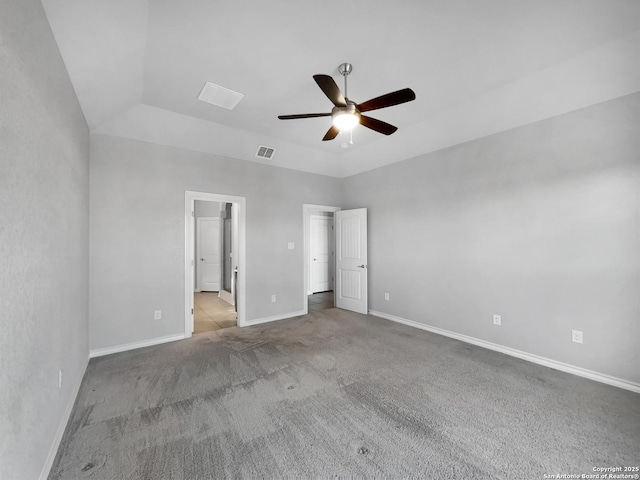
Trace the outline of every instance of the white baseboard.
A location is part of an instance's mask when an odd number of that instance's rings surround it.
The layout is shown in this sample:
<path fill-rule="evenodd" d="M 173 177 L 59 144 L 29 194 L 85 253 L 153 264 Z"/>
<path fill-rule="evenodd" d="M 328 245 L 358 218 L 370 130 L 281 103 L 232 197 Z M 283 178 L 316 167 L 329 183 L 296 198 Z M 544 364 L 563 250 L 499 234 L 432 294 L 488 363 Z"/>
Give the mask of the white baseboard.
<path fill-rule="evenodd" d="M 640 384 L 597 372 L 525 352 L 447 330 L 427 325 L 411 320 L 406 319 L 381 312 L 370 310 L 371 315 L 389 320 L 455 339 L 512 356 L 534 363 L 579 376 L 603 383 L 635 392 L 640 394 Z"/>
<path fill-rule="evenodd" d="M 150 339 L 142 341 L 108 347 L 90 350 L 89 357 L 93 358 L 111 354 L 145 347 L 171 342 L 185 339 L 185 334 L 178 334 L 176 335 L 172 335 Z"/>
<path fill-rule="evenodd" d="M 59 424 L 53 441 L 39 477 L 40 480 L 46 480 L 48 477 L 60 445 L 64 433 L 69 420 L 83 379 L 89 362 L 89 356 L 87 358 L 72 390 L 72 394 L 69 399 L 66 406 L 61 420 Z"/>
<path fill-rule="evenodd" d="M 231 305 L 234 305 L 234 298 L 230 291 L 228 292 L 224 290 L 220 290 L 219 293 L 219 298 L 228 303 Z"/>
<path fill-rule="evenodd" d="M 284 319 L 305 315 L 306 312 L 303 310 L 299 310 L 301 311 L 290 312 L 283 314 L 275 315 L 266 317 L 262 317 L 257 319 L 247 320 L 245 321 L 243 326 L 252 326 Z"/>

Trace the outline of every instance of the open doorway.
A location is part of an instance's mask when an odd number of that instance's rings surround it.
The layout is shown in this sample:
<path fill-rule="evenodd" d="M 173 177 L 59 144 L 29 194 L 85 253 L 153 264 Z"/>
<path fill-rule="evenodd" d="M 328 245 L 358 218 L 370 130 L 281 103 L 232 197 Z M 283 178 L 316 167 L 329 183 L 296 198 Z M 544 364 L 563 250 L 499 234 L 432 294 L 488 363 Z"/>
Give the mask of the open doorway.
<path fill-rule="evenodd" d="M 235 237 L 233 233 L 233 203 L 202 200 L 195 200 L 194 205 L 195 231 L 194 239 L 195 243 L 194 282 L 194 334 L 198 334 L 233 327 L 237 325 L 237 318 L 233 293 L 233 241 Z"/>
<path fill-rule="evenodd" d="M 334 213 L 341 209 L 338 207 L 303 204 L 304 226 L 304 290 L 305 294 L 304 305 L 305 313 L 322 310 L 334 307 L 335 255 Z"/>
<path fill-rule="evenodd" d="M 185 196 L 185 238 L 186 242 L 185 255 L 185 336 L 244 325 L 244 291 L 245 279 L 244 274 L 245 242 L 245 199 L 241 197 L 186 191 Z"/>

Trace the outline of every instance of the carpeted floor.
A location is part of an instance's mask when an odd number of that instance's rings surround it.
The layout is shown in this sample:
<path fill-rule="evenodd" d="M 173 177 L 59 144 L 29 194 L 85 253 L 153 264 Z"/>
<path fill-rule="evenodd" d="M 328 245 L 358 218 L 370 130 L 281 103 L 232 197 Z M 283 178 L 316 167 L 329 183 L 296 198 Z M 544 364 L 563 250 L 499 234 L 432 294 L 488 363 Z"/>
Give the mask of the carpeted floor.
<path fill-rule="evenodd" d="M 198 335 L 188 340 L 92 359 L 49 478 L 53 480 L 81 479 L 188 480 L 230 478 L 255 478 L 364 477 L 452 479 L 543 479 L 545 474 L 593 474 L 593 467 L 632 466 L 640 464 L 640 395 L 632 393 L 378 318 L 333 309 L 255 327 L 225 329 Z"/>

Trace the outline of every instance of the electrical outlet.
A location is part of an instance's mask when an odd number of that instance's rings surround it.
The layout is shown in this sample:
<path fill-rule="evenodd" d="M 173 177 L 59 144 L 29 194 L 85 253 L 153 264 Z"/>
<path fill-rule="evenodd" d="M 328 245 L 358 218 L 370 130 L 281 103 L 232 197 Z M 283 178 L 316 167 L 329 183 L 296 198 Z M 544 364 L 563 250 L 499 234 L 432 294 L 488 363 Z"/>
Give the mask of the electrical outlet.
<path fill-rule="evenodd" d="M 276 295 L 272 295 L 271 298 L 271 302 L 274 303 L 276 302 Z"/>
<path fill-rule="evenodd" d="M 162 312 L 161 310 L 157 310 L 155 311 L 154 312 L 154 320 L 160 320 L 162 317 Z"/>
<path fill-rule="evenodd" d="M 501 324 L 501 315 L 495 314 L 493 316 L 493 324 L 496 325 L 500 326 Z"/>
<path fill-rule="evenodd" d="M 389 293 L 385 293 L 384 296 L 385 300 L 388 301 L 390 300 L 390 295 Z"/>
<path fill-rule="evenodd" d="M 576 330 L 572 330 L 572 342 L 582 344 L 583 342 L 583 332 L 581 331 Z"/>
<path fill-rule="evenodd" d="M 62 382 L 63 374 L 62 369 L 59 369 L 59 376 L 58 381 L 59 379 L 58 385 L 59 383 L 59 389 L 63 388 L 62 387 Z"/>

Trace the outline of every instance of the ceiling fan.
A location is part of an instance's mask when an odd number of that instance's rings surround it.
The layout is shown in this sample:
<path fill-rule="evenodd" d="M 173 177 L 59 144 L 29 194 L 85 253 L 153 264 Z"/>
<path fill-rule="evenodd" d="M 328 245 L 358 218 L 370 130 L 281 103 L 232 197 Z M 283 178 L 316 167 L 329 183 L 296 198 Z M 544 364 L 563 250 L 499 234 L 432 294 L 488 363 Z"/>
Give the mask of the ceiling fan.
<path fill-rule="evenodd" d="M 415 94 L 411 89 L 407 88 L 383 95 L 359 104 L 352 101 L 347 97 L 347 77 L 352 71 L 352 64 L 344 63 L 337 68 L 344 78 L 345 86 L 343 95 L 332 77 L 328 75 L 319 74 L 312 76 L 320 88 L 334 105 L 330 113 L 316 113 L 278 116 L 279 119 L 284 120 L 332 116 L 333 124 L 322 139 L 323 141 L 332 140 L 342 131 L 350 130 L 359 124 L 385 135 L 390 135 L 396 131 L 397 127 L 377 119 L 363 115 L 363 112 L 384 108 L 412 101 L 416 98 Z"/>

